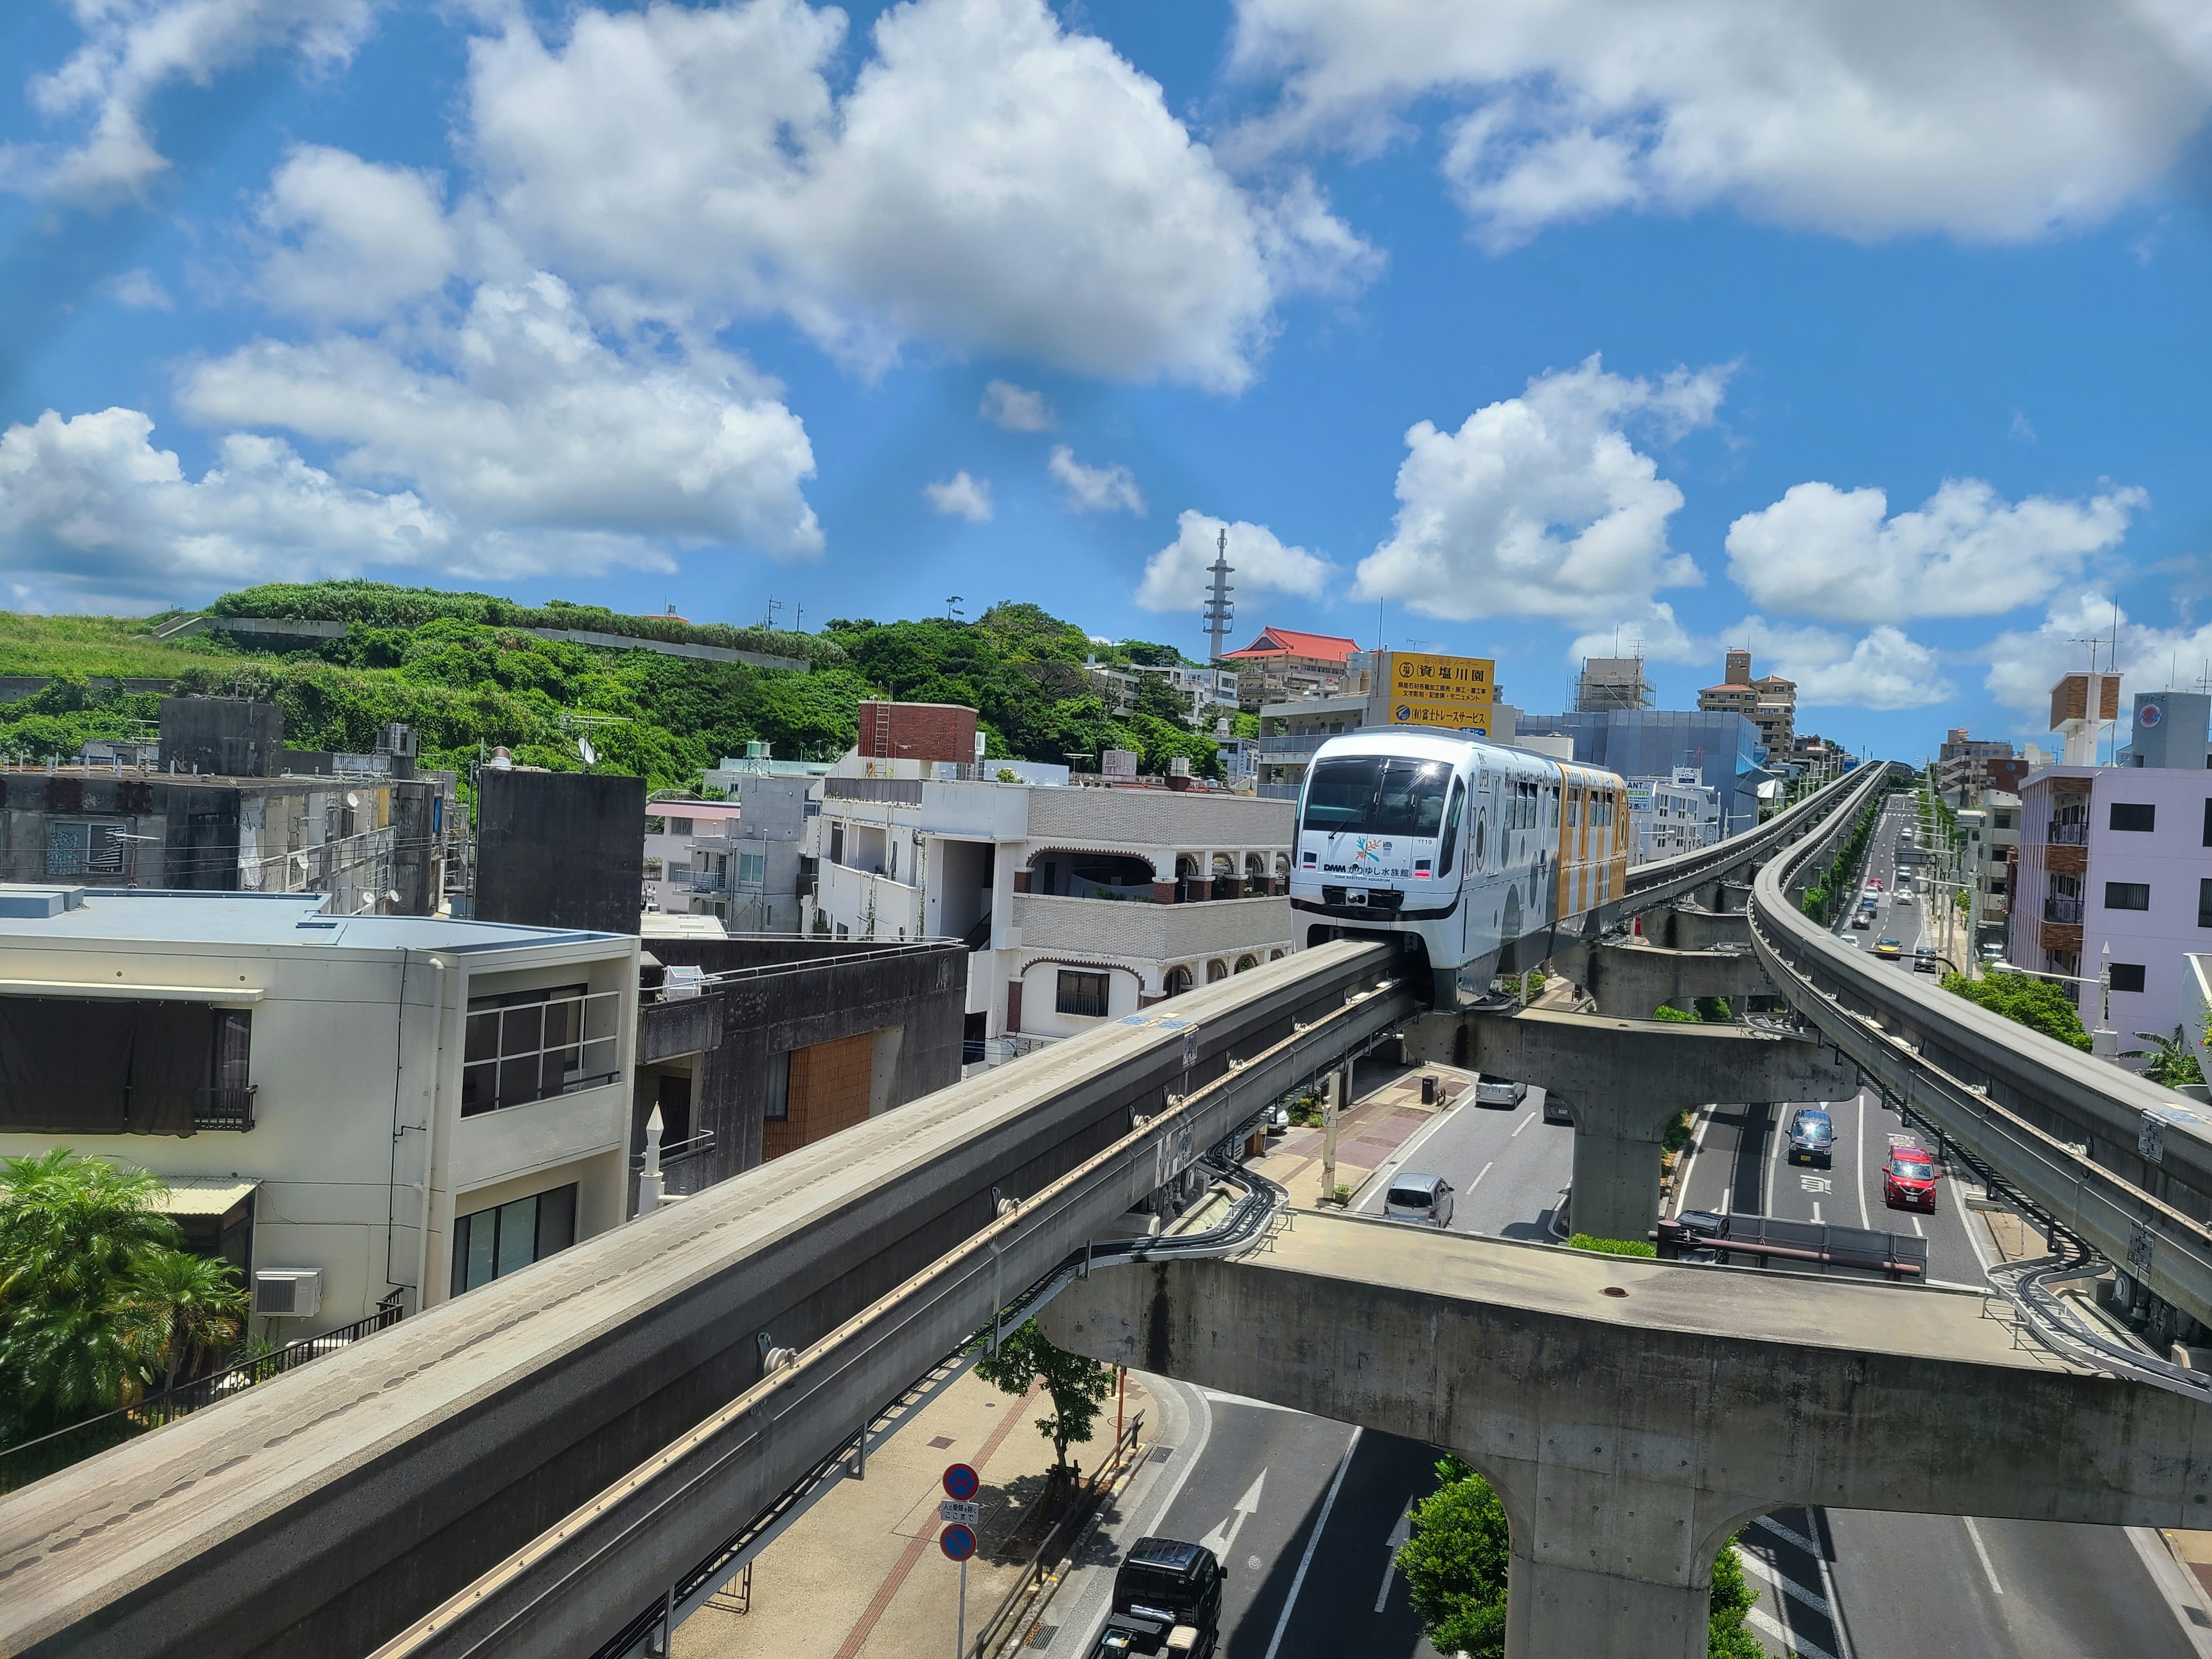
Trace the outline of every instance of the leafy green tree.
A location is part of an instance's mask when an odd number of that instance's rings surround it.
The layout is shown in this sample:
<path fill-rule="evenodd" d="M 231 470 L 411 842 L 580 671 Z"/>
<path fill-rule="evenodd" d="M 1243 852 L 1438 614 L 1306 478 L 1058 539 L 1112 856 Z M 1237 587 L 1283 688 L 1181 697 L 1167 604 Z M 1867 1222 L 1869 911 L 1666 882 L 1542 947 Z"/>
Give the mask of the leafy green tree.
<path fill-rule="evenodd" d="M 155 1176 L 58 1148 L 43 1156 L 0 1159 L 0 1431 L 10 1439 L 28 1437 L 130 1402 L 142 1393 L 149 1378 L 145 1349 L 136 1340 L 128 1308 L 147 1259 L 182 1244 L 175 1223 L 153 1208 L 162 1189 Z"/>
<path fill-rule="evenodd" d="M 1114 1385 L 1112 1368 L 1057 1348 L 1032 1319 L 1005 1336 L 995 1356 L 988 1353 L 974 1365 L 976 1376 L 1015 1399 L 1025 1396 L 1032 1386 L 1041 1382 L 1052 1408 L 1049 1414 L 1036 1420 L 1039 1431 L 1054 1444 L 1055 1461 L 1053 1477 L 1056 1486 L 1068 1478 L 1067 1448 L 1091 1440 L 1096 1420 Z M 977 1338 L 978 1345 L 988 1344 L 988 1335 Z"/>
<path fill-rule="evenodd" d="M 144 1250 L 134 1262 L 121 1304 L 124 1340 L 151 1365 L 165 1389 L 173 1389 L 196 1361 L 228 1351 L 239 1335 L 247 1313 L 248 1299 L 232 1264 L 170 1248 Z"/>
<path fill-rule="evenodd" d="M 1698 1023 L 1698 1016 L 1667 1004 L 1662 1004 L 1655 1008 L 1652 1018 L 1655 1021 L 1674 1023 Z"/>
<path fill-rule="evenodd" d="M 1977 981 L 1958 974 L 1945 974 L 1940 981 L 1944 989 L 2080 1050 L 2088 1051 L 2093 1045 L 2075 1006 L 2058 984 L 2015 973 L 1994 973 Z"/>
<path fill-rule="evenodd" d="M 2185 1027 L 2178 1024 L 2170 1037 L 2147 1032 L 2136 1032 L 2136 1037 L 2154 1046 L 2148 1050 L 2128 1052 L 2124 1058 L 2148 1057 L 2150 1063 L 2144 1067 L 2143 1075 L 2149 1080 L 2170 1088 L 2203 1084 L 2205 1079 L 2197 1056 L 2185 1036 Z"/>
<path fill-rule="evenodd" d="M 1410 1599 L 1433 1647 L 1442 1653 L 1462 1653 L 1473 1659 L 1501 1659 L 1504 1650 L 1510 1531 L 1502 1504 L 1487 1480 L 1459 1458 L 1449 1455 L 1437 1464 L 1439 1489 L 1414 1509 L 1411 1534 L 1397 1553 L 1396 1564 L 1407 1578 Z M 1708 1659 L 1762 1659 L 1763 1650 L 1745 1620 L 1755 1601 L 1731 1539 L 1713 1563 L 1709 1609 Z"/>
<path fill-rule="evenodd" d="M 1697 1019 L 1707 1023 L 1729 1023 L 1732 1018 L 1731 1006 L 1727 999 L 1720 997 L 1700 997 L 1694 1000 L 1694 1010 Z"/>

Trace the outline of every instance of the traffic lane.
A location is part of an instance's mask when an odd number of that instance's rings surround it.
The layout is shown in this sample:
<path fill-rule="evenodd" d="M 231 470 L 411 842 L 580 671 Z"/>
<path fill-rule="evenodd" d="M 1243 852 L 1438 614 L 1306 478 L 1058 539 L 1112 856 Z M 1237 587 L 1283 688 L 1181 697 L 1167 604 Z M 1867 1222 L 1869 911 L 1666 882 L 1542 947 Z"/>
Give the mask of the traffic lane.
<path fill-rule="evenodd" d="M 1212 1418 L 1212 1433 L 1183 1486 L 1154 1527 L 1155 1535 L 1203 1543 L 1214 1549 L 1226 1570 L 1221 1629 L 1227 1652 L 1263 1659 L 1310 1534 L 1354 1432 L 1346 1425 L 1289 1410 L 1205 1390 Z"/>
<path fill-rule="evenodd" d="M 1277 1626 L 1282 1632 L 1273 1659 L 1339 1659 L 1345 1654 L 1376 1655 L 1378 1659 L 1438 1659 L 1412 1607 L 1403 1576 L 1395 1571 L 1395 1550 L 1404 1537 L 1401 1524 L 1411 1506 L 1436 1491 L 1438 1449 L 1422 1443 L 1369 1431 L 1362 1434 L 1314 1548 L 1308 1571 L 1286 1622 L 1279 1612 L 1258 1645 L 1240 1639 L 1226 1644 L 1230 1659 L 1267 1659 Z"/>
<path fill-rule="evenodd" d="M 1948 1176 L 1938 1185 L 1937 1211 L 1933 1214 L 1887 1206 L 1882 1193 L 1882 1170 L 1893 1145 L 1920 1144 L 1924 1138 L 1903 1128 L 1901 1117 L 1883 1109 L 1869 1091 L 1844 1100 L 1814 1103 L 1832 1115 L 1836 1133 L 1831 1164 L 1826 1168 L 1789 1161 L 1787 1127 L 1799 1104 L 1783 1107 L 1769 1153 L 1775 1167 L 1762 1172 L 1761 1190 L 1772 1197 L 1770 1212 L 1777 1218 L 1859 1227 L 1927 1240 L 1929 1277 L 1947 1283 L 1981 1285 L 1985 1272 L 1967 1237 L 1968 1217 Z"/>
<path fill-rule="evenodd" d="M 1544 1091 L 1532 1086 L 1521 1103 L 1510 1109 L 1479 1106 L 1469 1097 L 1451 1107 L 1395 1173 L 1439 1175 L 1455 1189 L 1452 1231 L 1522 1237 L 1549 1237 L 1544 1230 L 1571 1176 L 1571 1127 L 1542 1122 Z M 1358 1213 L 1382 1213 L 1388 1182 L 1378 1182 L 1358 1202 Z"/>

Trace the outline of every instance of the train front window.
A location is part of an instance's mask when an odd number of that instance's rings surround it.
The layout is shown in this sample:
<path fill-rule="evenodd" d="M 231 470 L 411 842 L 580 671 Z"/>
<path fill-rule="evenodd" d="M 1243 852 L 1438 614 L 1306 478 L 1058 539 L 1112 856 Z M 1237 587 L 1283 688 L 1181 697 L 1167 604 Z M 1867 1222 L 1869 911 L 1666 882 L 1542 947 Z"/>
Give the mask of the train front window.
<path fill-rule="evenodd" d="M 1443 763 L 1376 757 L 1324 760 L 1310 769 L 1302 828 L 1315 831 L 1430 838 L 1438 836 L 1452 769 Z"/>

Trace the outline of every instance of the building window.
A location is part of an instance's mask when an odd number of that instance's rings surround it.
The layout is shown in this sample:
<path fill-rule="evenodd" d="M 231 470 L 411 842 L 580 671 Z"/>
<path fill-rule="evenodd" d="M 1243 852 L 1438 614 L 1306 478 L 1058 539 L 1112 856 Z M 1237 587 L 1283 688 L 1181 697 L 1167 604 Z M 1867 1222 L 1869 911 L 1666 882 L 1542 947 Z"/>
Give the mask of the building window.
<path fill-rule="evenodd" d="M 2212 878 L 2200 878 L 2199 908 L 2197 925 L 2201 927 L 2212 927 Z"/>
<path fill-rule="evenodd" d="M 742 853 L 738 854 L 738 879 L 740 884 L 757 886 L 765 884 L 765 853 Z"/>
<path fill-rule="evenodd" d="M 2105 906 L 2107 909 L 2147 911 L 2149 908 L 2149 885 L 2146 883 L 2107 882 L 2105 890 Z"/>
<path fill-rule="evenodd" d="M 46 874 L 49 876 L 117 875 L 123 873 L 125 848 L 123 825 L 88 821 L 49 821 L 46 830 Z"/>
<path fill-rule="evenodd" d="M 2143 965 L 2117 963 L 2110 963 L 2110 982 L 2112 990 L 2136 993 L 2143 992 L 2145 984 L 2145 969 Z"/>
<path fill-rule="evenodd" d="M 537 1101 L 612 1081 L 617 1073 L 619 992 L 589 993 L 580 985 L 471 999 L 465 1033 L 461 1115 L 470 1115 Z"/>
<path fill-rule="evenodd" d="M 667 833 L 678 836 L 690 836 L 695 833 L 695 820 L 688 817 L 667 817 L 665 820 Z"/>
<path fill-rule="evenodd" d="M 2111 804 L 2109 823 L 2112 831 L 2152 832 L 2154 828 L 2155 806 L 2150 804 L 2114 802 Z"/>
<path fill-rule="evenodd" d="M 1061 970 L 1058 975 L 1056 1010 L 1060 1014 L 1087 1018 L 1103 1018 L 1108 1014 L 1109 975 L 1102 972 Z"/>
<path fill-rule="evenodd" d="M 2212 798 L 2205 801 L 2203 840 L 2203 845 L 2212 848 Z M 2212 766 L 2212 754 L 2208 754 L 2208 766 Z"/>
<path fill-rule="evenodd" d="M 574 1241 L 578 1186 L 574 1183 L 456 1218 L 451 1294 L 457 1296 L 570 1246 Z"/>
<path fill-rule="evenodd" d="M 254 1127 L 250 1071 L 251 1012 L 191 1002 L 0 997 L 0 1129 L 18 1133 L 186 1135 L 209 1129 L 249 1131 Z"/>
<path fill-rule="evenodd" d="M 788 1103 L 790 1055 L 788 1050 L 772 1055 L 766 1070 L 764 1090 L 763 1117 L 765 1121 L 787 1121 L 789 1114 Z"/>

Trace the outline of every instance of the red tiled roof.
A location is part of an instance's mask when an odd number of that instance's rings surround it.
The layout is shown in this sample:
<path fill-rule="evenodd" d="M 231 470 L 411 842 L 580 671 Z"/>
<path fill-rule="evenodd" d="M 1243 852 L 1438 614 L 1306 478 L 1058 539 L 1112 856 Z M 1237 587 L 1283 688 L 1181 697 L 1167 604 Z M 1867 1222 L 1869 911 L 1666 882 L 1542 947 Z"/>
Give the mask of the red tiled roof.
<path fill-rule="evenodd" d="M 1359 649 L 1355 640 L 1269 627 L 1249 646 L 1241 650 L 1224 653 L 1223 661 L 1291 655 L 1342 662 L 1352 653 Z"/>

